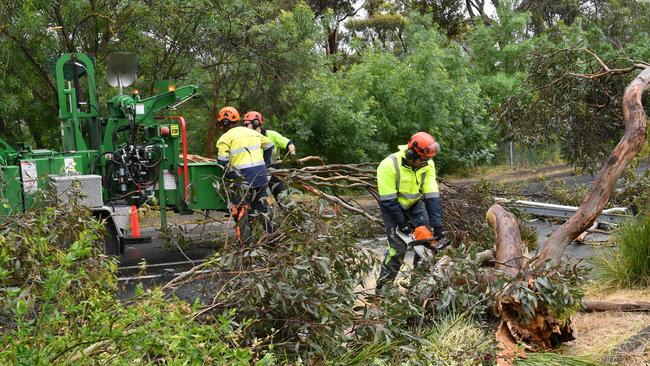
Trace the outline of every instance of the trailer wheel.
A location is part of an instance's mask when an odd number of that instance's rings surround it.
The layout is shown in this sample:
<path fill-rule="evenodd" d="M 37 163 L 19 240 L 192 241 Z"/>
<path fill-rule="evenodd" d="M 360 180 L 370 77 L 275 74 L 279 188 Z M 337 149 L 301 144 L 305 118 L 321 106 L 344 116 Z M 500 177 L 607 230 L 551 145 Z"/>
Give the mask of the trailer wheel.
<path fill-rule="evenodd" d="M 110 218 L 105 219 L 105 224 L 106 234 L 104 240 L 104 250 L 105 254 L 110 255 L 114 255 L 118 256 L 121 255 L 120 242 L 116 227 Z"/>

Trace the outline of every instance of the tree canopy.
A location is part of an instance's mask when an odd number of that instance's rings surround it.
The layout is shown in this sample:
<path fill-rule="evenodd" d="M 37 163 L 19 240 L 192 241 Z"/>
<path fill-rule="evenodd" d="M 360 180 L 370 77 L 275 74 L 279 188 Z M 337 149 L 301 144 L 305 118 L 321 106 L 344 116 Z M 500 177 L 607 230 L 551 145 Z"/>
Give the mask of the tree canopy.
<path fill-rule="evenodd" d="M 589 77 L 606 67 L 619 70 L 650 59 L 648 42 L 650 4 L 639 1 L 529 1 L 525 0 L 421 1 L 368 0 L 363 2 L 337 1 L 166 0 L 162 1 L 55 0 L 17 2 L 5 0 L 0 3 L 3 19 L 0 24 L 0 72 L 3 76 L 3 92 L 0 96 L 0 136 L 12 143 L 24 141 L 38 147 L 58 148 L 59 142 L 56 92 L 50 64 L 63 52 L 85 52 L 96 61 L 100 99 L 106 100 L 115 93 L 104 81 L 106 57 L 117 50 L 139 54 L 139 76 L 134 87 L 149 95 L 156 80 L 167 79 L 199 85 L 200 95 L 182 111 L 190 122 L 191 149 L 196 153 L 212 155 L 218 131 L 214 119 L 219 107 L 233 105 L 242 111 L 259 110 L 265 117 L 265 123 L 293 139 L 303 152 L 322 155 L 331 162 L 377 161 L 404 144 L 412 133 L 422 130 L 432 133 L 442 145 L 438 166 L 449 171 L 495 161 L 499 143 L 511 139 L 530 146 L 560 145 L 563 156 L 572 164 L 590 168 L 606 157 L 606 151 L 621 135 L 620 95 L 633 74 L 615 71 L 599 78 Z"/>

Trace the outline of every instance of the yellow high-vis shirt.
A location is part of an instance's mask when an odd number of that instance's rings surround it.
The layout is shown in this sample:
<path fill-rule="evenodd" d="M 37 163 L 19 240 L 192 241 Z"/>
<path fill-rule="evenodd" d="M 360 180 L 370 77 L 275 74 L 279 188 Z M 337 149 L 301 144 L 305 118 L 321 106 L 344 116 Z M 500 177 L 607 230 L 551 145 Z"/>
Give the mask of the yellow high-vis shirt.
<path fill-rule="evenodd" d="M 216 145 L 218 150 L 217 160 L 228 169 L 233 169 L 240 172 L 251 186 L 256 187 L 263 186 L 267 181 L 267 172 L 264 153 L 272 152 L 274 145 L 267 137 L 252 129 L 240 126 L 230 129 L 219 138 Z"/>
<path fill-rule="evenodd" d="M 377 170 L 378 193 L 380 197 L 380 201 L 388 201 L 396 199 L 401 207 L 405 209 L 409 208 L 422 198 L 430 198 L 439 197 L 439 190 L 436 178 L 435 166 L 433 161 L 429 160 L 427 165 L 416 170 L 402 164 L 402 159 L 404 158 L 407 147 L 403 144 L 398 152 L 390 155 L 381 162 Z"/>

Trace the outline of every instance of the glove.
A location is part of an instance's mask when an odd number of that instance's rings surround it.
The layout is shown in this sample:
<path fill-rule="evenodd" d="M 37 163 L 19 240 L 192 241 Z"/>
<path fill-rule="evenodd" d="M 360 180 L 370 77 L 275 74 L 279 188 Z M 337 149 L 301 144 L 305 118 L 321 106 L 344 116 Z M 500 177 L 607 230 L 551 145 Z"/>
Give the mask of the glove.
<path fill-rule="evenodd" d="M 408 222 L 404 222 L 406 223 L 400 223 L 397 225 L 397 229 L 401 231 L 403 233 L 407 235 L 413 234 L 412 233 L 412 231 Z"/>
<path fill-rule="evenodd" d="M 432 230 L 434 238 L 438 241 L 440 241 L 444 238 L 443 227 L 433 227 Z"/>

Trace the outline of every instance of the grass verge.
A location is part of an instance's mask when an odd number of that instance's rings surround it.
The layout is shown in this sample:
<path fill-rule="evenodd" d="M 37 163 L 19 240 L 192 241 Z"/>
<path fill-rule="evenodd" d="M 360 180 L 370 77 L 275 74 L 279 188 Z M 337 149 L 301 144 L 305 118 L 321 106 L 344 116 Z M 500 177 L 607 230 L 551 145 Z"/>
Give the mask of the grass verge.
<path fill-rule="evenodd" d="M 604 250 L 594 258 L 595 272 L 599 284 L 605 288 L 633 288 L 648 287 L 650 283 L 650 217 L 643 216 L 636 220 L 625 223 L 613 233 L 613 239 L 618 246 L 610 250 Z"/>

